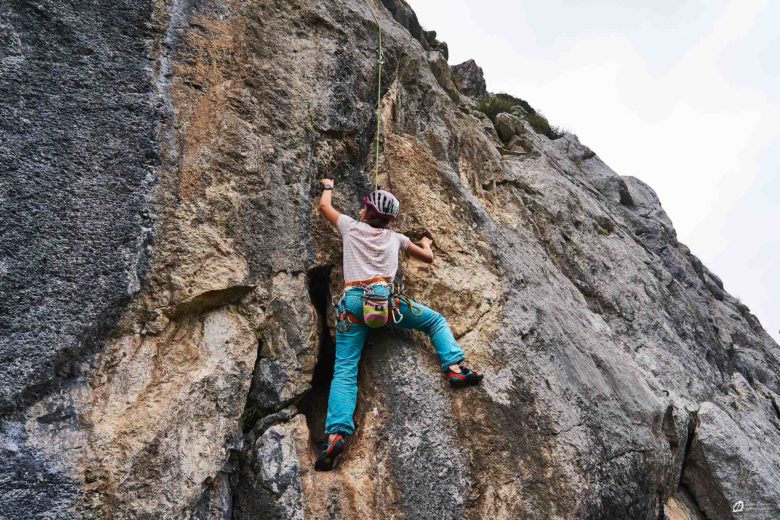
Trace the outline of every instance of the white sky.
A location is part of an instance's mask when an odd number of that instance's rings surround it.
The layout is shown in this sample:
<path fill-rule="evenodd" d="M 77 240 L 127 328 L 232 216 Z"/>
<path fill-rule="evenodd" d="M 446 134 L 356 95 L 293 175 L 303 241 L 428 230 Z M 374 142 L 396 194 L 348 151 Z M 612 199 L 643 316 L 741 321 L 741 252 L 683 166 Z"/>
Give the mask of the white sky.
<path fill-rule="evenodd" d="M 724 283 L 726 290 L 746 303 L 776 340 L 780 342 L 780 95 L 780 0 L 535 0 L 409 0 L 424 28 L 436 30 L 439 39 L 448 42 L 451 65 L 473 58 L 483 69 L 489 91 L 516 94 L 547 115 L 551 123 L 573 132 L 619 174 L 637 176 L 655 189 L 678 232 L 678 236 Z"/>

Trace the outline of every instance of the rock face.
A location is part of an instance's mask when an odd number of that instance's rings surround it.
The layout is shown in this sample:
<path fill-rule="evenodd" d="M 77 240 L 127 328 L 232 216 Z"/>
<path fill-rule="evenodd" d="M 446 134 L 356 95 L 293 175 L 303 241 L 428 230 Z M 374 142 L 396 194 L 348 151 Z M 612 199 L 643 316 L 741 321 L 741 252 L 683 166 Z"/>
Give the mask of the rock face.
<path fill-rule="evenodd" d="M 453 78 L 461 93 L 474 98 L 479 98 L 487 95 L 487 89 L 482 70 L 472 58 L 460 64 L 450 67 Z"/>
<path fill-rule="evenodd" d="M 521 135 L 525 133 L 525 124 L 523 120 L 518 117 L 505 112 L 497 114 L 495 121 L 495 128 L 501 140 L 508 144 L 513 137 Z"/>
<path fill-rule="evenodd" d="M 354 215 L 360 195 L 370 189 L 376 93 L 376 28 L 366 2 L 115 1 L 110 8 L 53 0 L 42 3 L 7 1 L 0 15 L 0 89 L 2 233 L 0 324 L 0 518 L 463 518 L 766 519 L 780 517 L 780 350 L 745 306 L 680 242 L 654 191 L 636 178 L 619 176 L 571 134 L 552 141 L 509 115 L 502 131 L 457 99 L 485 90 L 448 71 L 405 1 L 384 2 L 378 9 L 385 47 L 380 182 L 402 200 L 398 229 L 416 238 L 427 232 L 436 239 L 433 266 L 404 259 L 400 272 L 414 297 L 445 314 L 472 364 L 486 372 L 483 386 L 455 393 L 445 386 L 428 339 L 389 328 L 371 336 L 361 365 L 357 431 L 340 466 L 331 473 L 314 473 L 334 356 L 331 298 L 340 286 L 340 239 L 314 210 L 319 177 L 336 177 L 336 207 Z M 515 153 L 502 153 L 498 135 L 505 132 Z"/>

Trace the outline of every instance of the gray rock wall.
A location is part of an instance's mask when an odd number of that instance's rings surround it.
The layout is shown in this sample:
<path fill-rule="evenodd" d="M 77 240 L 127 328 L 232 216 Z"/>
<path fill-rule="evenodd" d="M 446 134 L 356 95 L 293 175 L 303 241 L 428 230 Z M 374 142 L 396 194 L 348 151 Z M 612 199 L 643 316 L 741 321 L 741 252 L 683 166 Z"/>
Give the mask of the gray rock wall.
<path fill-rule="evenodd" d="M 482 69 L 476 63 L 472 58 L 460 64 L 456 65 L 450 67 L 452 76 L 460 92 L 476 99 L 487 95 L 487 88 Z"/>
<path fill-rule="evenodd" d="M 0 19 L 3 233 L 0 279 L 6 297 L 0 305 L 3 374 L 0 380 L 0 517 L 225 519 L 230 518 L 771 518 L 780 515 L 780 454 L 780 351 L 746 307 L 681 243 L 653 190 L 635 178 L 618 176 L 571 133 L 553 142 L 510 114 L 499 133 L 473 106 L 432 33 L 423 31 L 407 3 L 386 1 L 377 7 L 385 45 L 379 183 L 399 195 L 403 211 L 396 227 L 415 239 L 428 232 L 436 239 L 433 266 L 403 259 L 400 272 L 414 296 L 446 316 L 472 364 L 487 374 L 483 386 L 454 393 L 446 386 L 427 337 L 390 329 L 371 335 L 361 364 L 356 433 L 338 469 L 326 474 L 312 471 L 323 428 L 334 346 L 330 299 L 340 287 L 340 239 L 314 210 L 318 177 L 336 178 L 335 205 L 355 215 L 360 195 L 371 188 L 376 96 L 376 24 L 365 2 L 160 1 L 87 8 L 54 0 L 44 3 L 6 2 Z M 730 511 L 738 500 L 744 504 L 739 517 Z"/>
<path fill-rule="evenodd" d="M 3 1 L 0 10 L 0 253 L 0 435 L 0 516 L 7 518 L 40 518 L 45 512 L 64 518 L 63 508 L 77 500 L 80 485 L 35 449 L 22 423 L 28 407 L 45 396 L 62 392 L 90 371 L 92 356 L 100 350 L 132 297 L 137 294 L 146 275 L 153 235 L 149 199 L 155 184 L 160 161 L 158 136 L 159 116 L 154 90 L 153 65 L 146 48 L 153 35 L 151 2 L 113 2 L 111 6 L 84 3 Z M 76 413 L 66 398 L 36 419 L 42 423 L 76 422 Z"/>
<path fill-rule="evenodd" d="M 115 325 L 126 303 L 139 289 L 148 264 L 148 249 L 152 239 L 148 200 L 160 161 L 157 134 L 159 122 L 152 77 L 152 65 L 145 48 L 152 36 L 150 3 L 119 3 L 110 8 L 4 1 L 0 30 L 3 34 L 0 119 L 3 141 L 0 158 L 2 204 L 2 300 L 0 312 L 4 332 L 0 349 L 4 368 L 0 385 L 0 410 L 8 412 L 47 391 L 51 379 L 71 376 L 82 353 L 94 351 Z"/>

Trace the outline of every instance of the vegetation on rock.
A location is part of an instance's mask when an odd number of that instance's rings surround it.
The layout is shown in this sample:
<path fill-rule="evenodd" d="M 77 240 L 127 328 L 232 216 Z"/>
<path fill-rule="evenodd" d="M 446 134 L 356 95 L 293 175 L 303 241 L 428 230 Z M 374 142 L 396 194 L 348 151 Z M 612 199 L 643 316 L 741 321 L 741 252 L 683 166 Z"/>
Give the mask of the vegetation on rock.
<path fill-rule="evenodd" d="M 477 104 L 477 109 L 484 113 L 494 122 L 496 116 L 500 113 L 513 113 L 525 119 L 537 133 L 544 135 L 551 139 L 557 139 L 563 136 L 565 132 L 560 127 L 552 126 L 544 115 L 532 107 L 528 102 L 524 100 L 505 93 L 492 94 L 480 98 Z"/>

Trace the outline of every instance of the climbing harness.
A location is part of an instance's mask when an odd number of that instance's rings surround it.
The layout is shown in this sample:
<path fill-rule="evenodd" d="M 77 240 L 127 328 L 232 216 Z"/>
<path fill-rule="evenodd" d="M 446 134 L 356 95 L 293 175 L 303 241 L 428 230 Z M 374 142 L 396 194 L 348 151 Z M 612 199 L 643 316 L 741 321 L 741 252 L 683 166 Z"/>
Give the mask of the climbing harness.
<path fill-rule="evenodd" d="M 378 66 L 377 93 L 377 98 L 376 117 L 377 121 L 376 126 L 375 151 L 374 184 L 374 190 L 378 190 L 378 176 L 380 153 L 381 99 L 382 66 L 384 62 L 381 27 L 373 6 L 372 7 L 373 0 L 365 0 L 377 25 L 378 37 L 377 62 Z"/>
<path fill-rule="evenodd" d="M 343 333 L 349 331 L 353 323 L 361 324 L 373 328 L 378 328 L 388 324 L 390 316 L 394 324 L 399 324 L 403 318 L 400 308 L 401 302 L 406 303 L 413 315 L 419 317 L 423 312 L 407 294 L 403 283 L 399 281 L 394 281 L 389 296 L 377 294 L 377 288 L 383 286 L 388 287 L 388 278 L 381 277 L 357 282 L 347 282 L 342 292 L 333 298 L 333 305 L 335 310 L 337 331 Z M 363 290 L 363 320 L 351 313 L 346 304 L 346 290 L 357 287 Z"/>

